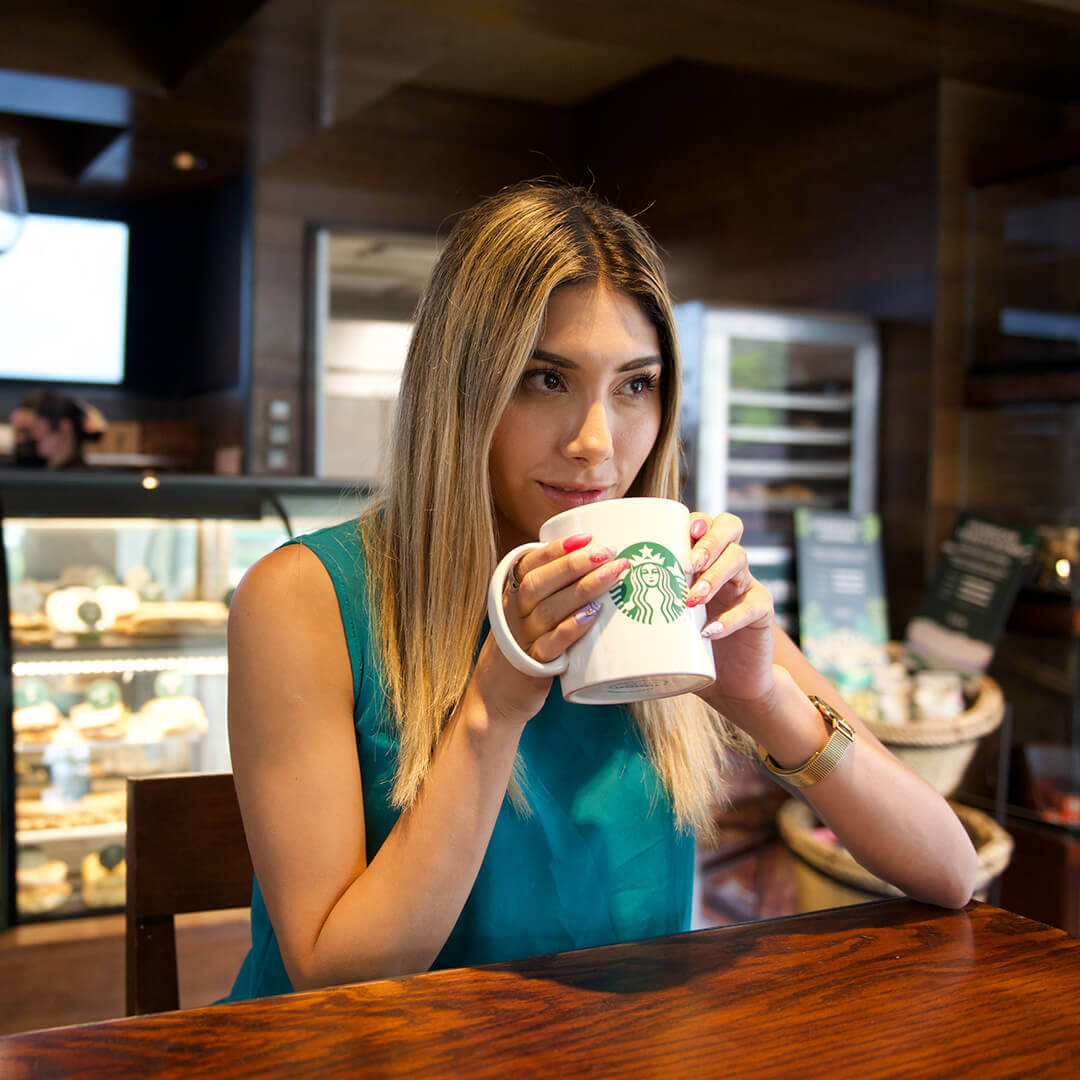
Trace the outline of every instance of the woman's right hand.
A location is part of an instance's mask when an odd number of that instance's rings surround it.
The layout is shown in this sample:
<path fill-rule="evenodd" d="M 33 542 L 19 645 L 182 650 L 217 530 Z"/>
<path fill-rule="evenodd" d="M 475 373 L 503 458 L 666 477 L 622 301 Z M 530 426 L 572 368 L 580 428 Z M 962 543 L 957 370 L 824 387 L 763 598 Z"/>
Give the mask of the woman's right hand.
<path fill-rule="evenodd" d="M 578 534 L 528 551 L 512 569 L 503 592 L 503 606 L 510 629 L 523 651 L 542 664 L 555 659 L 584 635 L 602 608 L 603 597 L 627 568 L 627 559 L 616 559 L 612 548 L 592 543 L 592 536 Z M 520 673 L 502 654 L 490 633 L 479 657 L 470 687 L 480 693 L 488 709 L 524 724 L 541 709 L 550 689 L 551 678 L 534 678 Z"/>

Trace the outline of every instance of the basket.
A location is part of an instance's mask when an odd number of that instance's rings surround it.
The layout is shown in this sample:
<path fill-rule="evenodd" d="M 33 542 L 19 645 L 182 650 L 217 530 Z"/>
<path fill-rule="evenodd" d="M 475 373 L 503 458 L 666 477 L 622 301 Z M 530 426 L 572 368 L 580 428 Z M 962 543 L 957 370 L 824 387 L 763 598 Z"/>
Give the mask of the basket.
<path fill-rule="evenodd" d="M 968 710 L 954 717 L 938 719 L 924 719 L 904 724 L 888 723 L 875 720 L 862 720 L 868 730 L 891 750 L 893 754 L 930 784 L 939 793 L 948 797 L 955 791 L 975 753 L 979 738 L 1000 727 L 1004 712 L 1004 699 L 1000 687 L 991 677 L 982 675 L 975 701 Z M 894 643 L 889 647 L 893 656 L 898 656 L 902 647 Z"/>
<path fill-rule="evenodd" d="M 833 878 L 863 891 L 885 896 L 903 896 L 902 891 L 865 870 L 846 849 L 812 834 L 818 820 L 810 807 L 796 799 L 788 799 L 778 810 L 777 823 L 780 834 L 791 849 L 812 866 Z M 1007 867 L 1013 850 L 1013 841 L 1010 835 L 991 818 L 975 809 L 950 801 L 950 805 L 972 840 L 978 859 L 974 892 L 978 893 L 987 888 Z"/>

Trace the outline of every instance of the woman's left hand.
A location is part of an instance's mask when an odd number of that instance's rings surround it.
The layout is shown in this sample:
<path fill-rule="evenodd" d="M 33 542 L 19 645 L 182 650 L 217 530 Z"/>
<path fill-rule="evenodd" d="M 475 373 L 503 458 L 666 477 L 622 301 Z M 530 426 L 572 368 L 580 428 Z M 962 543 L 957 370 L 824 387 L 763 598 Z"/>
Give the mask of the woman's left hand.
<path fill-rule="evenodd" d="M 701 692 L 701 696 L 722 714 L 735 705 L 759 701 L 774 690 L 773 652 L 774 616 L 772 595 L 751 573 L 746 552 L 740 543 L 744 526 L 737 516 L 725 512 L 713 520 L 700 512 L 691 515 L 691 568 L 694 574 L 687 601 L 688 606 L 706 605 L 706 622 L 703 634 L 712 641 L 717 675 L 715 682 Z"/>

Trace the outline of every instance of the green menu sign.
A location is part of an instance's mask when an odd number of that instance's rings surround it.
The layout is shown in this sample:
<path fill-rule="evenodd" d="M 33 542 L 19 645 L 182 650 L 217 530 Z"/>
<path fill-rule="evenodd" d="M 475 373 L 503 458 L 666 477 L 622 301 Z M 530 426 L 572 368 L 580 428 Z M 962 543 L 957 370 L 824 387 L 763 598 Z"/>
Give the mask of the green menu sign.
<path fill-rule="evenodd" d="M 975 674 L 987 669 L 1037 542 L 1035 529 L 1013 526 L 961 513 L 941 551 L 934 577 L 918 614 L 906 628 L 907 649 L 930 667 L 955 669 Z"/>
<path fill-rule="evenodd" d="M 880 534 L 880 518 L 874 513 L 856 515 L 797 508 L 795 518 L 800 644 L 810 661 L 844 693 L 871 686 L 875 669 L 887 661 L 888 628 Z"/>

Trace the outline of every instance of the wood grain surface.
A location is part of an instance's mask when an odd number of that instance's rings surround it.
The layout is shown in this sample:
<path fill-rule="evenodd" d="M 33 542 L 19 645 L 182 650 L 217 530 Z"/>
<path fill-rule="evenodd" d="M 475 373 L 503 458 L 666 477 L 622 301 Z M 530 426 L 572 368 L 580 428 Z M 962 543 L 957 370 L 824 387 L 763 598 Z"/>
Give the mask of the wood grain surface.
<path fill-rule="evenodd" d="M 849 908 L 472 969 L 461 969 L 229 1005 L 12 1036 L 0 1041 L 0 1077 L 136 1077 L 536 1076 L 704 1077 L 923 1076 L 960 1077 L 1075 1076 L 1080 1040 L 1075 1010 L 1080 988 L 1080 943 L 1063 932 L 978 902 L 953 913 L 898 899 Z"/>

